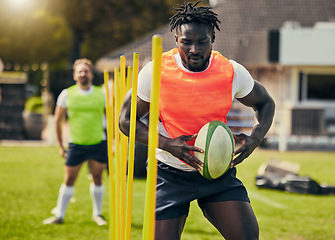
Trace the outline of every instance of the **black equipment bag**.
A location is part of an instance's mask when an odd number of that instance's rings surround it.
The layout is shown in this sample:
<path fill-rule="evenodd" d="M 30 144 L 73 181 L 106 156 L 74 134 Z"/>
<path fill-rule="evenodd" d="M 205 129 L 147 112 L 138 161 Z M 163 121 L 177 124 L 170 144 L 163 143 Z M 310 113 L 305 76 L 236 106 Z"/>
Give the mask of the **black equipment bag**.
<path fill-rule="evenodd" d="M 309 177 L 303 177 L 291 175 L 284 177 L 283 182 L 285 186 L 285 191 L 289 192 L 305 194 L 314 194 L 316 195 L 321 194 L 321 188 L 319 184 L 315 181 Z"/>
<path fill-rule="evenodd" d="M 269 173 L 262 175 L 258 175 L 256 178 L 256 186 L 260 188 L 274 189 L 279 190 L 283 190 L 288 192 L 304 194 L 317 194 L 315 195 L 323 194 L 321 195 L 330 194 L 335 194 L 334 187 L 325 186 L 321 186 L 314 180 L 309 177 L 303 177 L 293 174 L 288 174 L 283 177 L 274 174 Z"/>

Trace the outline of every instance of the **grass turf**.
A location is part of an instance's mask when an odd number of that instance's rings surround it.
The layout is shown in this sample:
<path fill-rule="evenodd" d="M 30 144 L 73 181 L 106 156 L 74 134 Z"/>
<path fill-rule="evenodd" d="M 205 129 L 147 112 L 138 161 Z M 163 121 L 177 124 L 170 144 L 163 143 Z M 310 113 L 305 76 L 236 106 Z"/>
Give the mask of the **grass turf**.
<path fill-rule="evenodd" d="M 42 220 L 50 216 L 50 210 L 55 206 L 60 184 L 63 180 L 63 174 L 64 161 L 60 158 L 56 147 L 8 147 L 0 146 L 0 239 L 25 239 L 29 240 L 68 239 L 108 239 L 108 226 L 97 227 L 91 219 L 91 202 L 89 192 L 88 166 L 83 166 L 75 186 L 74 202 L 70 203 L 66 213 L 65 224 L 59 225 L 43 225 Z M 260 227 L 260 240 L 326 240 L 333 239 L 335 235 L 335 196 L 319 196 L 295 194 L 272 190 L 258 189 L 255 185 L 255 176 L 260 165 L 272 157 L 300 164 L 301 168 L 298 174 L 309 176 L 321 183 L 325 183 L 335 186 L 334 170 L 335 166 L 335 152 L 292 152 L 280 153 L 276 151 L 257 150 L 238 167 L 238 175 L 247 187 Z M 208 223 L 194 201 L 191 206 L 190 214 L 182 236 L 183 240 L 211 240 L 222 239 L 216 230 Z M 132 240 L 142 239 L 142 229 L 145 189 L 145 180 L 135 179 L 134 184 L 133 214 L 132 223 Z M 108 220 L 108 176 L 104 173 L 105 193 L 103 213 Z"/>

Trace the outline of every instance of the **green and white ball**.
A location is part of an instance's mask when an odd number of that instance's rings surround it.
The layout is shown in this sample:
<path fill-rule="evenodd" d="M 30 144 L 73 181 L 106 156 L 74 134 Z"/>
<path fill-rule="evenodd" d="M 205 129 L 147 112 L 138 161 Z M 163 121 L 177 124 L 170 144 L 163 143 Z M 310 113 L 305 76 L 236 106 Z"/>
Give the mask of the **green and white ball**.
<path fill-rule="evenodd" d="M 204 163 L 204 167 L 202 168 L 200 172 L 204 177 L 209 179 L 213 179 L 217 178 L 221 176 L 229 169 L 232 159 L 232 154 L 234 150 L 234 140 L 233 135 L 230 130 L 228 126 L 224 123 L 216 120 L 217 121 L 212 121 L 206 124 L 201 128 L 195 141 L 195 146 L 204 150 L 203 154 L 199 152 L 194 152 L 195 157 L 196 157 Z"/>

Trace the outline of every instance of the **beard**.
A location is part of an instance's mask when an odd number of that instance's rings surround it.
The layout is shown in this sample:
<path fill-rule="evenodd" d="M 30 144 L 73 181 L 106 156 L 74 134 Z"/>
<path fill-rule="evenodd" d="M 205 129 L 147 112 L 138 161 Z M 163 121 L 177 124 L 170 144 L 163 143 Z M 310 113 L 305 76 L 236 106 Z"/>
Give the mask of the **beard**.
<path fill-rule="evenodd" d="M 196 64 L 192 64 L 192 59 L 190 58 L 188 58 L 186 62 L 186 60 L 183 60 L 184 64 L 184 66 L 186 65 L 189 70 L 194 72 L 198 72 L 203 71 L 207 68 L 209 61 L 209 57 L 206 58 L 202 57 L 201 56 L 201 61 L 200 62 Z"/>
<path fill-rule="evenodd" d="M 90 81 L 89 82 L 89 78 L 85 76 L 79 78 L 80 84 L 84 86 L 88 86 Z"/>

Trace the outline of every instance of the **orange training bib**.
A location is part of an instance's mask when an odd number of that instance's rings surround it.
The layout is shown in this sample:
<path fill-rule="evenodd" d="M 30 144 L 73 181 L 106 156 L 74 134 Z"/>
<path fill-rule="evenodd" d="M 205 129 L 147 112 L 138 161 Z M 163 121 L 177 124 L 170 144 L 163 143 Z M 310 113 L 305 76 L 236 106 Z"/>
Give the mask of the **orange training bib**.
<path fill-rule="evenodd" d="M 187 72 L 181 69 L 177 64 L 174 58 L 174 54 L 178 53 L 177 48 L 163 54 L 162 63 L 160 99 L 160 118 L 167 132 L 172 139 L 181 135 L 192 135 L 198 132 L 203 125 L 212 120 L 219 120 L 226 123 L 226 116 L 230 109 L 232 104 L 232 86 L 234 71 L 232 64 L 218 52 L 212 50 L 211 62 L 208 68 L 202 72 Z"/>

